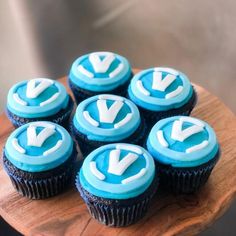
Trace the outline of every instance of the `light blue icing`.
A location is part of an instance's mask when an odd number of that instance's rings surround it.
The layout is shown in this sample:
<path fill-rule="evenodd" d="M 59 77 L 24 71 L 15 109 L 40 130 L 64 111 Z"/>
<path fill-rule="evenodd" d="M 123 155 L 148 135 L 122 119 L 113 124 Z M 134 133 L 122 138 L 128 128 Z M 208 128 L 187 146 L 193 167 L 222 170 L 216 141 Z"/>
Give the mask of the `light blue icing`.
<path fill-rule="evenodd" d="M 86 135 L 89 140 L 102 141 L 109 142 L 120 141 L 128 137 L 136 131 L 139 126 L 141 121 L 139 111 L 135 104 L 128 99 L 117 96 L 116 97 L 122 98 L 124 103 L 123 107 L 120 110 L 112 124 L 100 122 L 99 118 L 99 114 L 97 106 L 97 101 L 100 95 L 94 96 L 87 99 L 80 103 L 77 108 L 73 120 L 74 127 L 80 132 Z M 118 128 L 114 128 L 114 124 L 122 120 L 128 113 L 132 113 L 132 117 L 130 121 L 123 126 Z M 85 111 L 89 111 L 90 116 L 99 123 L 98 128 L 92 125 L 84 118 L 83 113 Z M 108 109 L 114 102 L 114 100 L 109 100 L 108 98 L 107 103 Z"/>
<path fill-rule="evenodd" d="M 157 122 L 152 129 L 148 137 L 147 144 L 147 149 L 156 160 L 164 164 L 168 164 L 174 167 L 193 167 L 198 166 L 205 163 L 214 158 L 218 151 L 219 147 L 217 139 L 214 131 L 208 123 L 201 121 L 204 125 L 204 130 L 194 134 L 189 137 L 182 142 L 174 140 L 171 137 L 173 122 L 179 119 L 182 116 L 175 116 L 169 118 L 163 119 Z M 188 153 L 185 152 L 187 149 L 199 144 L 206 140 L 209 142 L 207 146 L 201 149 Z M 160 143 L 157 137 L 157 131 L 163 130 L 163 135 L 169 146 L 164 148 Z M 182 129 L 183 130 L 193 125 L 193 123 L 188 122 L 184 121 Z"/>
<path fill-rule="evenodd" d="M 55 130 L 56 132 L 45 140 L 41 147 L 31 146 L 27 145 L 27 129 L 30 125 L 37 124 L 37 122 L 31 122 L 20 127 L 13 131 L 7 140 L 5 147 L 5 154 L 8 160 L 19 169 L 30 172 L 39 172 L 49 170 L 54 168 L 60 165 L 66 161 L 71 155 L 73 150 L 73 142 L 71 137 L 67 131 L 61 126 L 51 122 L 40 122 L 43 123 L 50 124 L 55 126 Z M 44 157 L 43 153 L 56 145 L 59 140 L 63 140 L 61 145 L 57 150 L 45 156 Z M 15 137 L 18 141 L 19 145 L 27 152 L 21 153 L 15 149 L 12 142 Z M 44 129 L 42 126 L 37 125 L 36 131 L 37 135 Z"/>
<path fill-rule="evenodd" d="M 129 166 L 121 176 L 113 174 L 108 172 L 109 162 L 109 156 L 111 151 L 115 149 L 117 144 L 110 144 L 101 147 L 95 150 L 86 157 L 83 164 L 79 174 L 80 184 L 81 182 L 82 187 L 94 195 L 100 197 L 112 199 L 126 199 L 135 197 L 141 194 L 149 187 L 153 180 L 155 175 L 155 167 L 154 162 L 152 157 L 146 150 L 141 147 L 135 145 L 125 144 L 127 145 L 138 148 L 142 150 L 142 154 L 139 154 L 137 159 Z M 96 162 L 97 169 L 104 174 L 106 178 L 103 180 L 98 179 L 90 170 L 90 165 L 91 161 Z M 143 176 L 132 181 L 124 184 L 121 183 L 121 181 L 138 173 L 139 173 L 142 168 L 146 168 L 146 172 Z M 128 153 L 132 153 L 137 154 L 136 152 L 132 151 L 128 151 L 121 148 L 120 157 L 119 161 L 123 159 Z"/>
<path fill-rule="evenodd" d="M 129 96 L 132 101 L 137 105 L 146 109 L 154 111 L 164 111 L 175 108 L 178 108 L 186 104 L 190 99 L 193 93 L 193 89 L 191 84 L 189 80 L 185 74 L 179 72 L 174 82 L 167 87 L 165 91 L 160 91 L 152 89 L 153 76 L 154 68 L 150 68 L 142 71 L 134 76 L 129 86 L 128 91 Z M 176 96 L 165 100 L 165 95 L 169 93 L 174 91 L 179 86 L 183 86 L 183 91 Z M 140 92 L 140 91 L 137 87 L 137 80 L 141 80 L 145 89 L 150 92 L 150 96 L 147 96 Z M 162 75 L 162 80 L 167 75 L 172 73 L 167 72 L 163 69 L 161 69 Z"/>
<path fill-rule="evenodd" d="M 107 71 L 104 73 L 96 73 L 93 67 L 88 58 L 90 54 L 86 54 L 76 59 L 73 63 L 69 74 L 69 78 L 73 83 L 81 88 L 92 91 L 97 92 L 101 92 L 110 91 L 114 89 L 123 84 L 129 80 L 132 72 L 131 67 L 127 59 L 117 54 L 114 54 L 116 58 L 115 59 L 111 64 Z M 121 72 L 111 79 L 108 75 L 117 68 L 120 63 L 123 63 L 124 66 Z M 78 68 L 79 65 L 81 65 L 90 72 L 94 73 L 94 78 L 90 78 L 79 71 Z M 105 57 L 101 56 L 99 57 L 102 59 Z"/>
<path fill-rule="evenodd" d="M 23 81 L 14 85 L 8 92 L 7 101 L 7 108 L 13 113 L 18 116 L 26 118 L 36 118 L 47 117 L 55 114 L 62 109 L 67 107 L 69 101 L 69 97 L 64 86 L 60 83 L 56 81 L 49 87 L 42 92 L 38 97 L 34 98 L 28 98 L 26 95 L 27 81 Z M 60 93 L 57 99 L 48 104 L 44 106 L 40 106 L 40 103 L 45 101 L 58 92 Z M 16 102 L 13 98 L 13 93 L 18 93 L 19 97 L 24 101 L 28 103 L 27 106 L 22 105 Z"/>

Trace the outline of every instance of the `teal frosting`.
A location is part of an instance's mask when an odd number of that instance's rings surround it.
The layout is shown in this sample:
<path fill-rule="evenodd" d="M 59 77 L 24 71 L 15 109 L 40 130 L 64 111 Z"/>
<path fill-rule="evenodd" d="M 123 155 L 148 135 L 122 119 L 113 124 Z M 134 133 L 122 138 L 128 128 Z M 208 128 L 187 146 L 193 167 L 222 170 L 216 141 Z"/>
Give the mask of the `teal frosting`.
<path fill-rule="evenodd" d="M 204 125 L 203 130 L 192 135 L 187 138 L 183 141 L 179 141 L 172 139 L 171 135 L 173 127 L 173 123 L 181 118 L 181 116 L 174 116 L 174 117 L 163 119 L 157 122 L 152 129 L 148 137 L 147 144 L 147 149 L 156 160 L 164 164 L 168 164 L 174 167 L 193 167 L 198 166 L 205 163 L 214 158 L 217 153 L 219 149 L 219 145 L 214 131 L 208 123 L 201 121 L 195 118 L 193 119 L 200 121 Z M 206 140 L 208 141 L 208 145 L 198 150 L 188 153 L 186 153 L 186 150 L 201 143 Z M 169 146 L 165 147 L 162 145 L 157 137 L 157 131 L 163 131 L 163 135 L 165 139 Z M 194 125 L 192 122 L 188 122 L 184 121 L 182 127 L 182 131 Z"/>
<path fill-rule="evenodd" d="M 104 96 L 99 94 L 98 96 L 94 96 L 87 99 L 80 103 L 77 108 L 73 120 L 74 127 L 80 132 L 85 135 L 86 135 L 89 140 L 102 141 L 109 142 L 120 141 L 128 137 L 135 132 L 141 123 L 139 111 L 135 104 L 129 100 L 125 98 L 119 96 L 109 95 L 107 96 L 112 96 L 118 98 L 123 99 L 123 103 L 124 103 L 122 107 L 119 111 L 113 123 L 100 122 L 99 111 L 97 105 L 97 101 L 99 100 L 99 96 Z M 86 120 L 83 114 L 84 111 L 88 111 L 90 115 L 93 119 L 99 123 L 99 126 L 97 127 L 94 126 Z M 125 124 L 119 128 L 115 128 L 114 124 L 119 122 L 125 118 L 128 113 L 132 113 L 132 118 Z M 108 108 L 116 101 L 110 99 L 106 99 L 106 103 Z"/>
<path fill-rule="evenodd" d="M 24 171 L 33 172 L 39 172 L 49 170 L 54 168 L 60 165 L 66 161 L 71 155 L 73 150 L 73 142 L 71 137 L 67 131 L 61 126 L 51 122 L 31 122 L 20 127 L 15 130 L 11 134 L 8 138 L 5 147 L 5 154 L 8 160 L 14 165 L 18 168 Z M 28 140 L 33 138 L 27 136 L 27 128 L 31 125 L 35 125 L 37 135 L 39 135 L 45 127 L 40 124 L 53 125 L 55 128 L 55 133 L 48 137 L 43 143 L 41 147 L 32 146 L 27 144 Z M 44 152 L 50 149 L 56 145 L 59 140 L 63 140 L 61 146 L 56 150 L 52 152 L 47 155 L 43 155 Z M 17 150 L 13 144 L 13 139 L 17 139 L 19 146 L 25 150 L 25 153 L 22 153 Z"/>
<path fill-rule="evenodd" d="M 165 91 L 156 90 L 152 89 L 153 77 L 154 69 L 158 69 L 158 71 L 162 72 L 162 80 L 169 74 L 173 74 L 170 72 L 174 69 L 168 68 L 160 68 L 156 68 L 152 68 L 144 70 L 134 76 L 129 86 L 128 91 L 129 96 L 132 101 L 137 105 L 143 108 L 154 111 L 165 111 L 171 109 L 178 108 L 186 104 L 190 99 L 193 93 L 193 89 L 191 84 L 189 80 L 186 75 L 178 71 L 173 70 L 177 73 L 176 75 L 176 79 L 167 87 Z M 165 95 L 172 92 L 178 88 L 178 86 L 183 86 L 183 89 L 181 93 L 174 97 L 166 99 Z M 142 81 L 143 87 L 150 93 L 150 97 L 144 94 L 137 88 L 137 81 Z"/>
<path fill-rule="evenodd" d="M 132 153 L 138 155 L 138 158 L 124 171 L 122 175 L 118 175 L 108 172 L 110 157 L 110 151 L 117 149 L 118 145 L 123 145 L 119 143 L 116 144 L 111 144 L 103 146 L 95 150 L 86 157 L 84 161 L 81 169 L 79 175 L 79 179 L 82 186 L 86 190 L 96 196 L 105 198 L 114 199 L 126 199 L 135 197 L 141 194 L 149 187 L 152 182 L 154 178 L 155 172 L 155 167 L 154 162 L 152 157 L 146 150 L 141 147 L 135 145 L 125 144 L 126 145 L 137 148 L 142 151 L 138 154 L 133 150 L 126 150 L 120 147 L 120 154 L 119 161 L 123 160 L 123 159 L 127 154 Z M 92 173 L 90 168 L 91 162 L 95 162 L 97 168 L 106 178 L 102 180 L 98 178 Z M 139 173 L 142 168 L 146 168 L 146 173 L 142 176 L 131 181 L 127 183 L 122 183 L 122 180 L 126 179 Z"/>
<path fill-rule="evenodd" d="M 84 89 L 91 91 L 97 92 L 101 92 L 110 91 L 118 87 L 126 82 L 130 79 L 132 73 L 130 64 L 126 58 L 117 54 L 113 53 L 115 56 L 115 58 L 106 72 L 102 73 L 96 73 L 93 67 L 93 66 L 89 60 L 89 54 L 84 55 L 76 59 L 73 63 L 71 67 L 69 75 L 69 79 L 77 86 Z M 82 65 L 87 71 L 91 72 L 94 76 L 95 77 L 91 78 L 82 73 L 78 70 L 78 65 Z M 109 77 L 109 74 L 113 71 L 118 67 L 121 62 L 123 64 L 123 68 L 117 75 L 112 78 Z M 98 56 L 102 59 L 104 59 L 104 56 Z M 96 53 L 100 53 L 102 52 L 98 52 Z"/>
<path fill-rule="evenodd" d="M 26 118 L 38 118 L 47 117 L 53 115 L 57 113 L 62 109 L 67 107 L 69 100 L 69 96 L 66 91 L 65 87 L 60 83 L 56 81 L 53 81 L 53 84 L 47 88 L 35 98 L 28 98 L 26 95 L 26 90 L 28 81 L 24 81 L 14 85 L 8 92 L 7 101 L 7 106 L 8 110 L 18 116 Z M 59 96 L 53 101 L 44 106 L 40 106 L 40 102 L 41 103 L 51 98 L 55 93 L 59 93 Z M 24 105 L 17 103 L 13 97 L 16 92 L 20 99 L 28 103 Z M 36 83 L 37 86 L 40 83 Z"/>

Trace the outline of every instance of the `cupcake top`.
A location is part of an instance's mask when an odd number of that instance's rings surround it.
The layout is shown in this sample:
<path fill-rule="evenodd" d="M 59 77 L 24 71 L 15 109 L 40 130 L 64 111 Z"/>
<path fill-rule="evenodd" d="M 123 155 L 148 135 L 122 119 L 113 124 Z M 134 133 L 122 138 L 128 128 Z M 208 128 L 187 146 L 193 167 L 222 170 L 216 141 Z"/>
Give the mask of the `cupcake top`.
<path fill-rule="evenodd" d="M 41 121 L 43 122 L 32 122 L 24 125 L 16 129 L 8 138 L 4 149 L 6 157 L 10 162 L 18 168 L 24 171 L 33 172 L 39 172 L 49 170 L 54 168 L 62 164 L 69 158 L 72 153 L 73 149 L 73 143 L 72 139 L 67 131 L 61 126 L 51 122 Z"/>
<path fill-rule="evenodd" d="M 165 111 L 171 109 L 180 107 L 187 103 L 193 94 L 193 89 L 189 80 L 186 75 L 174 69 L 168 68 L 157 67 L 141 71 L 141 72 L 135 75 L 131 81 L 128 91 L 129 96 L 132 101 L 139 106 L 149 110 L 156 111 Z"/>
<path fill-rule="evenodd" d="M 50 79 L 42 78 L 35 78 L 37 79 L 32 79 L 28 81 L 24 81 L 16 84 L 9 90 L 7 100 L 7 106 L 8 110 L 18 116 L 26 118 L 34 118 L 47 117 L 55 114 L 62 109 L 67 107 L 69 101 L 69 97 L 64 86 L 58 82 Z"/>
<path fill-rule="evenodd" d="M 74 127 L 80 132 L 87 136 L 88 140 L 103 141 L 107 142 L 110 141 L 119 141 L 130 136 L 132 134 L 133 134 L 140 124 L 140 115 L 138 109 L 135 104 L 130 101 L 124 97 L 106 94 L 94 96 L 85 100 L 78 105 L 73 121 Z"/>
<path fill-rule="evenodd" d="M 155 167 L 153 159 L 149 153 L 146 150 L 139 146 L 135 145 L 120 143 L 115 144 L 111 144 L 103 146 L 95 150 L 86 157 L 81 168 L 79 175 L 80 182 L 83 188 L 94 195 L 100 197 L 112 199 L 128 199 L 142 194 L 150 185 L 154 179 L 155 171 Z"/>
<path fill-rule="evenodd" d="M 168 118 L 164 119 L 157 122 L 152 129 L 148 137 L 147 144 L 148 150 L 154 158 L 161 163 L 168 164 L 174 167 L 191 167 L 198 166 L 205 163 L 214 158 L 219 150 L 219 146 L 214 130 L 205 122 L 195 118 L 184 116 L 175 116 Z"/>
<path fill-rule="evenodd" d="M 69 78 L 74 84 L 83 89 L 84 89 L 96 92 L 103 92 L 112 90 L 123 84 L 128 81 L 131 75 L 131 67 L 127 59 L 117 54 L 110 52 L 94 52 L 89 54 L 82 56 L 75 60 L 72 66 L 70 71 Z"/>

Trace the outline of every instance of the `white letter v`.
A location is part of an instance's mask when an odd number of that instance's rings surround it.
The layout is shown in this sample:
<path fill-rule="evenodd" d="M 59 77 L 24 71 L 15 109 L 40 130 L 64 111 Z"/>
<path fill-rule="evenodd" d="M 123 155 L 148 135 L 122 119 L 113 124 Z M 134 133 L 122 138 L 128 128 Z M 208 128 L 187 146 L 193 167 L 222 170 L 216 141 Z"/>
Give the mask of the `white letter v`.
<path fill-rule="evenodd" d="M 164 92 L 171 83 L 172 85 L 172 83 L 176 78 L 176 76 L 171 74 L 166 75 L 162 80 L 162 72 L 154 72 L 153 74 L 153 78 L 152 89 L 157 90 Z"/>
<path fill-rule="evenodd" d="M 103 53 L 91 53 L 89 56 L 89 60 L 93 67 L 96 73 L 106 73 L 110 66 L 113 61 L 114 61 L 115 57 L 113 53 L 105 52 Z M 105 57 L 102 61 L 99 56 L 100 54 L 104 54 Z"/>
<path fill-rule="evenodd" d="M 99 116 L 100 122 L 111 123 L 113 123 L 117 115 L 122 107 L 124 103 L 121 101 L 116 101 L 112 104 L 110 108 L 108 109 L 107 105 L 107 101 L 105 100 L 97 100 L 97 108 L 98 106 Z"/>
<path fill-rule="evenodd" d="M 29 126 L 27 129 L 27 145 L 30 146 L 41 147 L 43 143 L 44 143 L 46 139 L 55 133 L 55 129 L 47 127 L 42 130 L 37 136 L 36 131 L 36 127 L 34 126 Z"/>
<path fill-rule="evenodd" d="M 27 84 L 26 95 L 26 97 L 31 98 L 35 98 L 37 97 L 46 89 L 52 84 L 53 84 L 53 81 L 48 79 L 34 79 L 30 80 Z M 39 81 L 40 81 L 38 85 L 36 87 L 36 82 Z"/>
<path fill-rule="evenodd" d="M 176 120 L 173 124 L 172 129 L 171 138 L 178 141 L 182 142 L 186 139 L 194 134 L 198 133 L 199 132 L 203 131 L 203 127 L 196 125 L 191 126 L 183 130 L 182 128 L 183 122 L 179 120 Z"/>
<path fill-rule="evenodd" d="M 133 153 L 128 153 L 120 162 L 120 150 L 116 149 L 117 150 L 113 150 L 110 152 L 109 161 L 108 173 L 114 174 L 117 175 L 122 175 L 125 171 L 138 157 L 139 156 Z"/>

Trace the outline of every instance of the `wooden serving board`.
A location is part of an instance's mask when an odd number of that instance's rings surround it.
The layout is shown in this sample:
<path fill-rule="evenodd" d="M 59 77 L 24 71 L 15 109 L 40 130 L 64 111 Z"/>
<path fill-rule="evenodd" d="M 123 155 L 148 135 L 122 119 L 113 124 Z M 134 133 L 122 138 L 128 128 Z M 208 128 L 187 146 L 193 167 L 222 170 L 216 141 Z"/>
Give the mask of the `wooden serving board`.
<path fill-rule="evenodd" d="M 19 195 L 14 190 L 7 175 L 0 165 L 0 214 L 7 222 L 24 235 L 71 235 L 122 235 L 126 236 L 131 235 L 192 235 L 198 233 L 216 220 L 229 206 L 236 194 L 236 122 L 235 115 L 217 98 L 199 86 L 195 85 L 199 98 L 198 104 L 192 115 L 208 122 L 215 130 L 221 146 L 222 152 L 221 158 L 214 170 L 207 184 L 197 193 L 193 195 L 186 195 L 174 196 L 168 193 L 160 192 L 156 195 L 146 216 L 140 221 L 134 225 L 122 228 L 109 228 L 99 223 L 90 216 L 79 194 L 73 186 L 66 192 L 58 196 L 44 200 L 30 200 Z M 14 129 L 4 114 L 0 116 L 0 145 L 1 151 L 8 136 Z M 59 80 L 66 86 L 66 78 L 63 78 Z"/>

